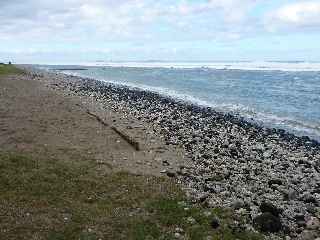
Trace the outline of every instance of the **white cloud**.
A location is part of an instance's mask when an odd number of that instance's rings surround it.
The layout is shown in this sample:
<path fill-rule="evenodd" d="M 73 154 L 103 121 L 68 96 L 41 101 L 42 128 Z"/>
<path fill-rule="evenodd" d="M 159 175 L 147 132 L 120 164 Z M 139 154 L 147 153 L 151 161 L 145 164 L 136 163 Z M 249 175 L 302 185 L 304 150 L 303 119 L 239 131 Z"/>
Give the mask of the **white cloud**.
<path fill-rule="evenodd" d="M 320 28 L 320 1 L 302 1 L 296 3 L 285 5 L 275 10 L 267 15 L 266 22 L 267 26 L 269 30 L 274 31 L 280 29 L 285 29 L 296 28 L 307 29 L 305 28 L 313 29 Z"/>
<path fill-rule="evenodd" d="M 226 22 L 231 22 L 238 23 L 244 21 L 247 17 L 248 12 L 261 0 L 223 0 L 225 1 L 217 0 L 209 0 L 209 7 L 212 8 L 222 9 L 224 16 Z"/>
<path fill-rule="evenodd" d="M 172 31 L 176 31 L 175 37 L 182 36 L 192 36 L 197 37 L 196 29 L 203 29 L 202 33 L 213 31 L 218 35 L 227 32 L 234 32 L 234 28 L 238 32 L 247 20 L 247 16 L 252 7 L 256 5 L 257 0 L 208 0 L 204 2 L 188 1 L 187 0 L 177 1 L 169 5 L 161 1 L 141 0 L 65 0 L 56 5 L 56 0 L 3 0 L 4 2 L 0 10 L 0 24 L 5 27 L 0 27 L 0 39 L 21 38 L 25 40 L 39 41 L 56 40 L 77 40 L 82 41 L 87 40 L 98 41 L 145 39 L 149 39 L 152 35 L 154 39 L 163 38 L 169 38 L 173 36 L 169 35 L 165 36 L 163 32 L 158 32 L 153 28 L 153 24 L 161 24 Z M 199 31 L 199 38 L 203 34 Z M 187 29 L 190 34 L 185 34 Z"/>
<path fill-rule="evenodd" d="M 135 15 L 131 14 L 139 0 L 122 0 L 118 1 L 114 0 L 65 0 L 56 5 L 55 0 L 27 0 L 23 2 L 18 0 L 8 0 L 0 10 L 0 22 L 1 26 L 6 26 L 0 28 L 0 39 L 7 39 L 20 37 L 26 40 L 38 41 L 74 39 L 76 35 L 79 39 L 84 38 L 96 40 L 95 37 L 100 37 L 100 40 L 107 39 L 105 40 L 121 37 L 120 35 L 126 33 L 130 28 L 134 31 L 135 26 L 131 24 L 135 20 Z"/>

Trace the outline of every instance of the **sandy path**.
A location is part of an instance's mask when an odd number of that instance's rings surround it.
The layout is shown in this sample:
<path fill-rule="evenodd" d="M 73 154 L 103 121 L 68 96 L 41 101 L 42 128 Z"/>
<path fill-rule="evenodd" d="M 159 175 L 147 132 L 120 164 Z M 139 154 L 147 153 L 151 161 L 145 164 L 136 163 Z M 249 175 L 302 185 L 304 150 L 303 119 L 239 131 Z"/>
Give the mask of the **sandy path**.
<path fill-rule="evenodd" d="M 48 87 L 54 84 L 48 79 L 33 78 L 29 75 L 0 76 L 0 150 L 25 152 L 35 156 L 45 156 L 53 159 L 74 160 L 91 160 L 99 162 L 103 171 L 115 170 L 124 170 L 140 174 L 160 175 L 162 170 L 176 171 L 180 164 L 184 163 L 184 156 L 183 151 L 170 149 L 162 144 L 161 140 L 144 126 L 140 126 L 136 120 L 132 119 L 128 120 L 119 113 L 114 113 L 110 111 L 101 111 L 101 106 L 92 99 L 85 99 L 70 95 L 66 92 Z M 112 127 L 123 130 L 127 129 L 131 136 L 137 140 L 143 149 L 138 151 L 117 133 Z M 100 116 L 110 126 L 105 126 L 94 117 L 88 114 L 88 110 Z M 169 166 L 163 163 L 163 161 L 169 162 Z"/>

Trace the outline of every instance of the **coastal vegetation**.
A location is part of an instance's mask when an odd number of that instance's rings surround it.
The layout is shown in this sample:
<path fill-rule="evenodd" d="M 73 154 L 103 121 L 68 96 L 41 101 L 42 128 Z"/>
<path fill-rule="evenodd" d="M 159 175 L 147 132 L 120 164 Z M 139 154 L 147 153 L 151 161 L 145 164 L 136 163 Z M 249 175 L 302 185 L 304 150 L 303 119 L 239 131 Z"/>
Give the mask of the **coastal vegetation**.
<path fill-rule="evenodd" d="M 4 76 L 2 75 L 13 74 L 18 74 L 24 72 L 13 65 L 11 63 L 10 65 L 8 64 L 0 64 L 0 77 L 1 75 Z"/>
<path fill-rule="evenodd" d="M 187 201 L 183 193 L 176 184 L 167 178 L 134 175 L 124 172 L 118 172 L 102 175 L 97 174 L 95 163 L 84 159 L 66 162 L 58 159 L 37 159 L 18 153 L 12 153 L 0 152 L 0 186 L 1 192 L 0 199 L 1 230 L 0 239 L 32 239 L 65 240 L 79 239 L 84 240 L 113 239 L 204 239 L 211 235 L 211 239 L 263 239 L 258 233 L 235 230 L 231 228 L 235 216 L 231 212 L 216 208 L 206 209 L 199 205 L 193 205 Z"/>

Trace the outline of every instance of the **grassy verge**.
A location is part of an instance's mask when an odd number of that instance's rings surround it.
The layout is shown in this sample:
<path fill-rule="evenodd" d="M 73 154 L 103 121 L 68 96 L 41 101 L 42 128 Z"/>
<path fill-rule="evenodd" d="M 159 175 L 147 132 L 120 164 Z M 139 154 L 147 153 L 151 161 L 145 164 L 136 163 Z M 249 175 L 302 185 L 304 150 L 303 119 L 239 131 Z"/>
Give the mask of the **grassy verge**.
<path fill-rule="evenodd" d="M 18 74 L 23 72 L 23 71 L 17 68 L 13 65 L 4 64 L 0 64 L 0 76 L 3 75 L 14 74 Z"/>
<path fill-rule="evenodd" d="M 259 234 L 239 230 L 235 231 L 230 227 L 234 221 L 233 213 L 219 209 L 205 209 L 200 206 L 189 205 L 183 194 L 173 182 L 165 178 L 161 178 L 132 175 L 124 172 L 110 173 L 102 176 L 97 175 L 95 163 L 85 161 L 68 163 L 57 160 L 35 159 L 17 154 L 0 153 L 0 239 L 10 240 L 15 239 L 82 240 L 113 239 L 135 239 L 139 240 L 148 239 L 205 239 L 209 236 L 213 239 L 263 239 Z M 212 219 L 217 217 L 220 219 L 220 227 L 212 228 Z M 174 235 L 178 231 L 180 236 Z"/>

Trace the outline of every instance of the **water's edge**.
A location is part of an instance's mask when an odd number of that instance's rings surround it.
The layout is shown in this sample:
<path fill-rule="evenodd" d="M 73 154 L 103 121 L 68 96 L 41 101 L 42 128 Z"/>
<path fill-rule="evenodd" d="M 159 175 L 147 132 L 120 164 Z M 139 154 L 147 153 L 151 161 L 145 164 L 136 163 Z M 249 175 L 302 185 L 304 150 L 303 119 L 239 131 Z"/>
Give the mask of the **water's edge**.
<path fill-rule="evenodd" d="M 206 115 L 209 114 L 216 115 L 225 120 L 241 126 L 241 127 L 254 128 L 265 133 L 266 135 L 275 134 L 279 135 L 283 140 L 296 141 L 313 147 L 318 145 L 320 149 L 320 137 L 316 138 L 304 135 L 305 136 L 300 136 L 293 132 L 290 132 L 286 129 L 275 127 L 269 126 L 262 123 L 253 118 L 247 118 L 235 113 L 229 112 L 224 112 L 220 111 L 213 107 L 204 105 L 194 102 L 183 99 L 176 98 L 169 95 L 162 94 L 158 92 L 147 89 L 143 89 L 138 87 L 130 86 L 124 84 L 86 77 L 82 77 L 78 75 L 67 74 L 62 72 L 47 70 L 46 72 L 64 75 L 70 77 L 76 78 L 80 80 L 88 83 L 88 81 L 94 85 L 101 86 L 102 85 L 106 87 L 110 86 L 117 89 L 127 95 L 134 96 L 134 95 L 141 96 L 139 95 L 149 96 L 151 100 L 156 97 L 159 101 L 165 104 L 170 103 L 174 104 L 183 105 L 191 109 L 196 112 L 201 112 Z M 37 68 L 34 68 L 38 71 L 44 71 Z"/>

